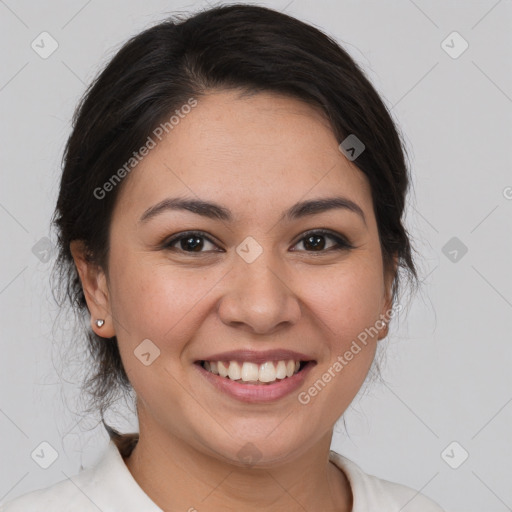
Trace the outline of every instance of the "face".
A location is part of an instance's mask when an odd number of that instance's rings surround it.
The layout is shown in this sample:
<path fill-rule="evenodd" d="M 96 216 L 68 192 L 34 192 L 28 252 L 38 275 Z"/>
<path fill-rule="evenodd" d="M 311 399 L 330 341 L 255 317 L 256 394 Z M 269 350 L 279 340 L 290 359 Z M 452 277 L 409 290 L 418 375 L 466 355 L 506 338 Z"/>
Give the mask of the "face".
<path fill-rule="evenodd" d="M 385 273 L 370 188 L 365 175 L 341 153 L 330 126 L 319 111 L 297 100 L 263 92 L 247 98 L 225 90 L 199 98 L 197 106 L 146 156 L 124 181 L 111 221 L 108 279 L 99 278 L 96 298 L 110 313 L 99 335 L 117 335 L 124 366 L 138 397 L 138 413 L 146 425 L 211 455 L 238 464 L 241 450 L 250 443 L 259 451 L 260 462 L 286 460 L 305 451 L 327 435 L 360 389 L 372 362 L 380 334 L 375 333 L 390 308 L 391 273 Z M 254 362 L 246 367 L 246 376 L 259 367 L 256 356 L 274 360 L 301 359 L 301 369 L 296 375 L 268 384 L 243 384 L 205 371 L 197 362 L 216 359 L 220 353 L 236 352 L 221 358 Z M 214 203 L 222 209 L 194 211 L 167 206 L 165 200 L 174 198 Z M 342 197 L 336 207 L 292 208 L 298 203 Z M 360 336 L 370 328 L 364 344 Z M 106 316 L 99 309 L 96 318 Z"/>

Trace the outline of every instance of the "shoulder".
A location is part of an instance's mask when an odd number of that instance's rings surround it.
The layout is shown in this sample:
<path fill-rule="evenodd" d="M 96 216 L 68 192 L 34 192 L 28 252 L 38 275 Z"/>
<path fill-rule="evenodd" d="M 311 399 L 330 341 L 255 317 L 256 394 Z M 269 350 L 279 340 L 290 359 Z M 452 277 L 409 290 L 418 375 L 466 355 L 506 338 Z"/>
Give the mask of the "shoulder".
<path fill-rule="evenodd" d="M 156 512 L 161 512 L 159 508 L 154 504 L 138 485 L 124 463 L 123 455 L 133 444 L 133 440 L 129 435 L 122 438 L 111 440 L 103 455 L 95 466 L 87 469 L 83 469 L 76 475 L 45 488 L 27 493 L 0 506 L 0 512 L 94 512 L 112 510 Z"/>
<path fill-rule="evenodd" d="M 364 512 L 368 510 L 378 510 L 382 512 L 445 512 L 437 503 L 412 488 L 367 474 L 355 463 L 349 459 L 331 450 L 330 455 L 330 460 L 344 471 L 351 485 L 353 496 L 353 512 Z"/>
<path fill-rule="evenodd" d="M 91 484 L 94 477 L 94 470 L 82 470 L 78 475 L 56 483 L 48 487 L 30 492 L 12 500 L 0 506 L 0 512 L 40 512 L 52 510 L 56 512 L 65 510 L 69 512 L 87 512 L 92 511 L 97 512 L 97 508 L 94 503 L 80 489 L 87 489 Z"/>

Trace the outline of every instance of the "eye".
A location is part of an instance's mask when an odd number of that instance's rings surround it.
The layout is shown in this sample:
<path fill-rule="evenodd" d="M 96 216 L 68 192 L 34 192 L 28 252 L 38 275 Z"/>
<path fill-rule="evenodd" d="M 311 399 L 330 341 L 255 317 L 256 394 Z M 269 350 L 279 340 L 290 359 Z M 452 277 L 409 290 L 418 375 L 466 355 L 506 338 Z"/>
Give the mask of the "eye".
<path fill-rule="evenodd" d="M 323 229 L 306 232 L 296 245 L 302 243 L 307 252 L 324 252 L 336 250 L 348 250 L 354 247 L 343 237 Z M 197 231 L 191 231 L 178 234 L 172 237 L 164 243 L 163 248 L 188 253 L 221 252 L 223 250 L 202 250 L 210 244 L 214 248 L 218 246 L 208 238 L 203 232 Z M 327 247 L 326 239 L 329 239 L 335 243 L 331 247 Z M 178 247 L 175 246 L 179 243 Z"/>
<path fill-rule="evenodd" d="M 354 248 L 346 239 L 327 230 L 320 229 L 305 233 L 299 242 L 306 248 L 307 252 L 325 252 L 335 250 L 346 250 Z M 330 239 L 334 241 L 334 245 L 326 249 L 326 239 Z"/>
<path fill-rule="evenodd" d="M 203 251 L 205 244 L 204 239 L 208 245 L 208 243 L 215 247 L 215 244 L 201 232 L 190 231 L 192 232 L 185 232 L 172 237 L 164 243 L 163 247 L 167 249 L 183 251 L 184 252 L 194 252 L 198 253 L 203 252 L 210 252 L 208 251 Z M 179 241 L 181 246 L 177 248 L 173 246 Z M 213 252 L 219 252 L 218 250 Z"/>

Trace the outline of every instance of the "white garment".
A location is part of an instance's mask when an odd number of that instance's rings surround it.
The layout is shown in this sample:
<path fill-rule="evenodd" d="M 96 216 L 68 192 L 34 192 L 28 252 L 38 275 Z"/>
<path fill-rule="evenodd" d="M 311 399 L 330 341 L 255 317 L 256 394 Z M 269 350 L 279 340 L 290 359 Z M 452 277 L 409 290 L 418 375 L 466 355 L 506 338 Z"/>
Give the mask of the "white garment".
<path fill-rule="evenodd" d="M 70 479 L 62 481 L 40 490 L 30 492 L 12 500 L 0 507 L 0 512 L 163 512 L 160 508 L 146 495 L 130 473 L 115 443 L 111 440 L 104 454 L 98 463 L 92 468 L 84 469 Z M 353 512 L 444 512 L 437 504 L 411 488 L 384 480 L 364 473 L 358 465 L 341 455 L 331 450 L 329 459 L 346 474 L 351 486 L 353 495 Z"/>

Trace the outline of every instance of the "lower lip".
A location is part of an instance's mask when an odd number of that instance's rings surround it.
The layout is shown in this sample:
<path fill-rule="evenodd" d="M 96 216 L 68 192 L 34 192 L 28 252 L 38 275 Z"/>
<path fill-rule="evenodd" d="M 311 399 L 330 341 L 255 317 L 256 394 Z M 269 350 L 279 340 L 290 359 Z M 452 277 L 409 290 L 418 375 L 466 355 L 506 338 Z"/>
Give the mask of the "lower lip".
<path fill-rule="evenodd" d="M 311 369 L 316 363 L 311 361 L 306 364 L 302 370 L 292 376 L 273 383 L 264 385 L 246 384 L 231 380 L 231 379 L 214 374 L 206 370 L 199 364 L 194 364 L 202 376 L 208 380 L 211 384 L 219 390 L 241 401 L 254 403 L 269 402 L 275 401 L 297 390 L 303 383 L 307 375 Z"/>

